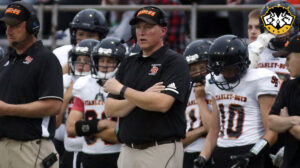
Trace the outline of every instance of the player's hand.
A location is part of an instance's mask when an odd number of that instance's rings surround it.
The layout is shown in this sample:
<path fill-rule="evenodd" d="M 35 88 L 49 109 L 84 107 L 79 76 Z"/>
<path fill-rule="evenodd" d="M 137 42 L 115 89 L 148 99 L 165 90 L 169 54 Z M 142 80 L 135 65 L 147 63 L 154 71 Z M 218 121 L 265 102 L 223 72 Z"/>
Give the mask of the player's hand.
<path fill-rule="evenodd" d="M 165 85 L 164 87 L 163 82 L 159 82 L 155 84 L 146 90 L 145 92 L 160 92 L 165 89 Z"/>
<path fill-rule="evenodd" d="M 273 165 L 277 167 L 281 167 L 283 163 L 284 148 L 283 146 L 281 149 L 280 147 L 280 150 L 276 153 L 275 157 L 273 154 L 273 157 L 271 157 Z"/>
<path fill-rule="evenodd" d="M 230 158 L 237 161 L 238 162 L 231 167 L 232 168 L 246 168 L 248 165 L 251 158 L 260 155 L 266 151 L 269 147 L 269 142 L 264 139 L 260 139 L 250 150 L 249 152 L 239 155 L 232 155 Z"/>
<path fill-rule="evenodd" d="M 248 165 L 251 157 L 253 157 L 253 154 L 249 152 L 244 154 L 238 155 L 233 155 L 230 157 L 231 159 L 236 161 L 237 163 L 232 166 L 231 168 L 247 168 Z"/>
<path fill-rule="evenodd" d="M 98 132 L 99 132 L 98 125 L 98 123 L 99 119 L 93 119 L 95 120 L 81 121 L 77 121 L 75 124 L 75 129 L 77 136 L 89 136 Z"/>
<path fill-rule="evenodd" d="M 119 95 L 121 90 L 123 86 L 119 81 L 114 78 L 110 78 L 112 79 L 107 80 L 104 85 L 104 91 L 115 95 Z"/>
<path fill-rule="evenodd" d="M 199 157 L 195 159 L 194 162 L 194 168 L 205 168 L 205 166 L 207 161 L 204 157 L 200 155 L 201 156 L 197 156 Z"/>
<path fill-rule="evenodd" d="M 200 83 L 196 83 L 196 86 L 194 87 L 195 95 L 197 99 L 205 99 L 206 97 L 205 89 L 205 85 Z"/>

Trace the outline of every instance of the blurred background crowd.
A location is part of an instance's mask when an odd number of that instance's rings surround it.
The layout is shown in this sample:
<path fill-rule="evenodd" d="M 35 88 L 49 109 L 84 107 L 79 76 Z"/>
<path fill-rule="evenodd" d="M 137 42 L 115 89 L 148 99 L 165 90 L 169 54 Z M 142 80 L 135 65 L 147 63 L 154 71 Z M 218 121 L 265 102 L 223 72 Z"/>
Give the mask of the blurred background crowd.
<path fill-rule="evenodd" d="M 243 38 L 248 38 L 248 18 L 249 10 L 237 11 L 221 11 L 218 10 L 214 11 L 197 11 L 197 21 L 196 30 L 197 38 L 214 38 L 224 34 L 233 34 Z M 133 5 L 146 5 L 150 4 L 161 5 L 180 5 L 196 3 L 199 5 L 235 5 L 264 4 L 269 0 L 23 0 L 35 5 L 42 3 L 46 5 L 57 3 L 60 5 Z M 167 41 L 170 41 L 169 46 L 179 52 L 182 53 L 186 46 L 191 40 L 190 34 L 191 14 L 189 11 L 175 11 L 168 11 L 169 19 L 169 31 L 167 37 Z M 110 26 L 110 30 L 109 34 L 120 38 L 126 41 L 130 39 L 130 28 L 127 24 L 129 19 L 133 17 L 134 11 L 101 11 L 105 16 Z M 70 12 L 66 12 L 60 10 L 58 14 L 58 23 L 56 28 L 57 32 L 56 36 L 57 40 L 66 39 L 66 43 L 69 43 L 68 30 L 69 24 L 77 12 L 78 11 Z M 48 39 L 51 35 L 51 12 L 49 11 L 43 13 L 44 22 L 43 20 L 43 30 L 42 39 Z M 0 39 L 5 39 L 5 25 L 0 22 Z M 3 7 L 16 0 L 1 0 L 0 3 Z M 292 4 L 299 4 L 300 0 L 287 0 Z M 2 16 L 4 10 L 0 11 L 0 16 Z"/>

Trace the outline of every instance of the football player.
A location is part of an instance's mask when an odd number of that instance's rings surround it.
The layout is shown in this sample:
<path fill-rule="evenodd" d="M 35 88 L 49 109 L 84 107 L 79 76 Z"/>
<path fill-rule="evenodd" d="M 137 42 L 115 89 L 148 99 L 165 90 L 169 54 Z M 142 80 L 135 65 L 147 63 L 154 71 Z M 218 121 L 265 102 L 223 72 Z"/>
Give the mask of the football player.
<path fill-rule="evenodd" d="M 60 63 L 63 68 L 63 74 L 65 74 L 71 71 L 73 71 L 68 68 L 71 67 L 68 63 L 69 53 L 72 48 L 82 40 L 87 39 L 91 39 L 100 40 L 104 38 L 107 34 L 108 32 L 108 26 L 105 18 L 103 14 L 97 10 L 93 9 L 84 9 L 77 13 L 70 24 L 69 29 L 70 27 L 70 31 L 71 39 L 70 37 L 71 45 L 65 45 L 55 49 L 53 52 L 57 57 Z M 60 146 L 60 142 L 64 140 L 58 137 L 60 137 L 64 137 L 64 135 L 60 135 L 55 137 L 55 142 L 56 150 L 61 151 L 62 147 Z M 61 125 L 64 127 L 58 127 L 55 134 L 59 134 L 59 132 L 64 133 L 65 131 L 64 125 Z M 63 109 L 63 113 L 59 113 L 61 115 L 56 117 L 60 119 L 58 119 L 57 126 L 61 123 L 62 115 L 63 115 L 65 111 Z M 64 151 L 60 152 L 61 153 Z"/>
<path fill-rule="evenodd" d="M 267 117 L 277 94 L 279 89 L 279 81 L 277 75 L 272 71 L 265 69 L 248 69 L 249 63 L 248 53 L 246 44 L 240 39 L 233 35 L 225 35 L 216 39 L 209 49 L 209 59 L 208 68 L 211 72 L 206 79 L 205 91 L 212 96 L 212 116 L 210 122 L 209 132 L 206 138 L 205 145 L 200 155 L 195 161 L 196 167 L 204 167 L 206 161 L 213 155 L 214 163 L 214 167 L 231 168 L 245 167 L 256 168 L 263 167 L 264 162 L 263 154 L 276 140 L 276 133 L 269 130 L 267 123 Z"/>
<path fill-rule="evenodd" d="M 85 141 L 84 142 L 82 151 L 83 153 L 82 158 L 83 168 L 104 167 L 117 168 L 117 160 L 119 155 L 121 144 L 117 143 L 117 138 L 115 132 L 117 118 L 107 118 L 104 112 L 104 107 L 107 94 L 103 89 L 104 82 L 110 78 L 114 77 L 120 63 L 125 56 L 126 50 L 125 46 L 116 38 L 109 37 L 102 40 L 94 49 L 92 53 L 92 61 L 93 63 L 92 74 L 78 79 L 74 85 L 73 90 L 73 94 L 75 98 L 73 107 L 67 121 L 67 131 L 69 136 L 84 136 Z"/>
<path fill-rule="evenodd" d="M 210 116 L 211 107 L 208 103 L 210 99 L 209 95 L 206 95 L 204 89 L 205 77 L 208 73 L 207 68 L 208 56 L 208 52 L 211 42 L 206 40 L 196 40 L 188 45 L 185 50 L 183 55 L 184 55 L 189 65 L 190 73 L 192 81 L 192 88 L 188 102 L 186 110 L 187 130 L 186 137 L 182 140 L 184 148 L 184 159 L 183 168 L 193 168 L 193 162 L 199 155 L 204 145 L 206 135 L 208 131 L 208 124 Z"/>
<path fill-rule="evenodd" d="M 69 29 L 70 27 L 70 35 L 71 45 L 65 45 L 55 49 L 53 52 L 56 55 L 60 62 L 63 68 L 63 73 L 67 73 L 68 71 L 68 67 L 70 67 L 66 65 L 68 61 L 68 53 L 72 48 L 72 46 L 74 46 L 80 42 L 81 40 L 88 39 L 93 39 L 100 40 L 106 37 L 107 34 L 109 29 L 105 18 L 103 14 L 97 10 L 95 9 L 84 9 L 77 13 L 70 24 Z"/>
<path fill-rule="evenodd" d="M 290 79 L 290 74 L 285 64 L 287 58 L 282 58 L 272 54 L 276 53 L 275 52 L 283 48 L 288 39 L 299 32 L 299 26 L 297 22 L 298 17 L 297 16 L 297 12 L 293 6 L 288 1 L 280 0 L 275 0 L 269 2 L 265 4 L 260 13 L 260 22 L 262 30 L 263 34 L 259 35 L 257 40 L 249 45 L 249 51 L 251 63 L 250 67 L 259 68 L 265 68 L 270 70 L 276 73 L 280 79 L 280 83 L 283 83 L 284 80 Z M 279 7 L 283 7 L 287 9 L 291 13 L 286 13 L 291 15 L 294 19 L 289 30 L 285 33 L 281 34 L 275 34 L 264 27 L 263 23 L 263 19 L 267 12 L 271 9 L 279 9 Z M 270 152 L 275 155 L 279 149 L 283 146 L 284 138 L 281 134 L 279 134 L 277 142 L 271 147 Z M 266 157 L 266 167 L 272 168 L 273 167 L 269 157 Z M 276 13 L 275 16 L 281 15 L 280 13 Z"/>
<path fill-rule="evenodd" d="M 266 32 L 258 37 L 258 41 L 254 42 L 249 45 L 249 50 L 251 58 L 251 63 L 253 67 L 261 68 L 265 68 L 270 70 L 276 73 L 280 79 L 282 81 L 290 78 L 289 73 L 285 65 L 286 58 L 282 58 L 274 56 L 273 53 L 284 47 L 285 44 L 289 38 L 296 34 L 299 30 L 297 23 L 297 13 L 295 9 L 289 2 L 282 0 L 275 0 L 269 2 L 265 4 L 260 13 L 260 23 L 262 28 L 263 26 L 262 19 L 269 9 L 276 7 L 282 7 L 286 8 L 290 11 L 291 15 L 295 16 L 294 21 L 291 28 L 285 33 L 281 34 L 275 34 L 265 28 L 262 30 Z M 254 56 L 253 53 L 255 53 L 258 60 L 254 61 L 252 57 Z M 271 39 L 268 38 L 271 37 Z"/>
<path fill-rule="evenodd" d="M 56 120 L 57 128 L 59 125 L 59 129 L 56 130 L 55 139 L 58 140 L 63 141 L 64 147 L 66 151 L 63 154 L 61 158 L 62 162 L 61 163 L 63 168 L 79 168 L 80 162 L 80 158 L 83 142 L 83 137 L 74 137 L 76 136 L 71 137 L 66 135 L 65 120 L 67 119 L 71 109 L 73 105 L 73 96 L 72 92 L 73 88 L 73 83 L 80 77 L 90 74 L 91 70 L 91 60 L 90 56 L 93 49 L 99 42 L 98 40 L 90 39 L 81 40 L 77 45 L 73 47 L 69 53 L 69 65 L 72 66 L 68 69 L 71 71 L 67 74 L 63 75 L 64 91 L 64 99 L 62 108 L 60 114 L 56 116 Z"/>

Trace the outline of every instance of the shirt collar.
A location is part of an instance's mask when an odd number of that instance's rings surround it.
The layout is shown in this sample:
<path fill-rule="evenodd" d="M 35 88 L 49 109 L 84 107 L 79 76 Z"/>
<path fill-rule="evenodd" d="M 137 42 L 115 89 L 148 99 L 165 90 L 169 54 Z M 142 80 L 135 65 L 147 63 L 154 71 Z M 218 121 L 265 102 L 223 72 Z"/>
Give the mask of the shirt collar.
<path fill-rule="evenodd" d="M 152 59 L 156 60 L 160 58 L 169 48 L 169 47 L 165 45 L 163 46 L 159 49 L 153 53 L 149 56 L 148 57 L 144 57 L 141 55 L 143 55 L 141 51 L 139 58 L 140 59 Z"/>
<path fill-rule="evenodd" d="M 36 42 L 32 45 L 22 54 L 20 54 L 20 55 L 16 53 L 16 50 L 14 50 L 12 54 L 18 58 L 22 58 L 29 55 L 33 56 L 37 54 L 34 54 L 37 50 L 39 48 L 42 46 L 42 42 L 40 40 Z"/>

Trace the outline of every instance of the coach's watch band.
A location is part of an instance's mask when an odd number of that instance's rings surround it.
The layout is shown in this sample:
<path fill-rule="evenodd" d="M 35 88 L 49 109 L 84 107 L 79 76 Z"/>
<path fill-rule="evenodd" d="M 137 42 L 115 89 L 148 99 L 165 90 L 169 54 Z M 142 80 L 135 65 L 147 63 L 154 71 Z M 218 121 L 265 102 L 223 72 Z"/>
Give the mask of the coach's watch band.
<path fill-rule="evenodd" d="M 124 98 L 124 94 L 127 88 L 127 86 L 123 85 L 123 86 L 120 92 L 120 96 Z"/>

